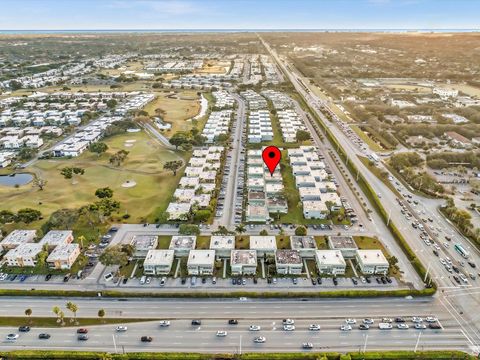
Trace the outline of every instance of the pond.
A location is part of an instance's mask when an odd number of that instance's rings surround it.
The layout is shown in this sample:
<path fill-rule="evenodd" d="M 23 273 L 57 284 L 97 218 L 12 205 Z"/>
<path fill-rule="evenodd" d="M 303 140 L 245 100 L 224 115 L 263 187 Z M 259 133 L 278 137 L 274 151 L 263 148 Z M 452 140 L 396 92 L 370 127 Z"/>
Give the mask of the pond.
<path fill-rule="evenodd" d="M 18 184 L 19 185 L 24 185 L 30 183 L 33 179 L 33 175 L 32 175 L 28 173 L 14 173 L 16 174 L 6 175 L 0 175 L 0 186 L 9 186 L 13 187 Z"/>

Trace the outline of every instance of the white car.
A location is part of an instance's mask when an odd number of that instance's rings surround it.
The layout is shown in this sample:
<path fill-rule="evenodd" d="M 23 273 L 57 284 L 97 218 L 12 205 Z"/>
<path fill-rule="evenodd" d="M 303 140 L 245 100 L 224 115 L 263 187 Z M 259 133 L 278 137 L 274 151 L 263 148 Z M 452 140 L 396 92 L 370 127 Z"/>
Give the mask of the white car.
<path fill-rule="evenodd" d="M 127 326 L 120 325 L 116 327 L 116 331 L 119 332 L 123 332 L 127 331 L 128 327 L 127 329 Z"/>
<path fill-rule="evenodd" d="M 146 284 L 150 284 L 151 283 L 151 279 L 152 278 L 148 277 L 146 279 Z"/>
<path fill-rule="evenodd" d="M 363 324 L 373 324 L 374 322 L 374 320 L 370 318 L 366 318 L 364 319 L 363 320 Z"/>
<path fill-rule="evenodd" d="M 340 330 L 345 331 L 351 331 L 352 329 L 351 325 L 345 324 L 343 325 L 341 325 Z"/>
<path fill-rule="evenodd" d="M 445 260 L 443 258 L 439 258 L 439 262 L 440 261 L 442 265 L 446 265 L 447 264 Z"/>
<path fill-rule="evenodd" d="M 405 323 L 399 323 L 398 325 L 397 323 L 397 328 L 400 329 L 409 329 L 409 325 Z"/>
<path fill-rule="evenodd" d="M 356 324 L 356 319 L 349 318 L 344 321 L 348 324 Z"/>
<path fill-rule="evenodd" d="M 261 336 L 260 337 L 256 337 L 252 340 L 256 343 L 264 343 L 266 342 L 266 338 Z"/>
<path fill-rule="evenodd" d="M 249 327 L 249 331 L 260 331 L 261 329 L 261 327 L 257 325 L 252 325 Z"/>
<path fill-rule="evenodd" d="M 423 320 L 421 317 L 418 317 L 414 316 L 413 318 L 412 316 L 412 322 L 416 323 L 420 323 L 424 321 Z"/>
<path fill-rule="evenodd" d="M 420 329 L 422 330 L 427 328 L 427 326 L 425 324 L 421 323 L 416 323 L 415 325 L 415 329 Z"/>
<path fill-rule="evenodd" d="M 14 333 L 13 333 L 6 335 L 6 340 L 9 341 L 16 341 L 19 337 L 19 335 Z"/>
<path fill-rule="evenodd" d="M 392 323 L 393 321 L 393 319 L 391 318 L 383 318 L 382 321 L 382 323 Z"/>
<path fill-rule="evenodd" d="M 161 320 L 159 323 L 160 327 L 166 327 L 170 326 L 170 321 L 166 320 Z"/>
<path fill-rule="evenodd" d="M 216 332 L 216 336 L 219 337 L 226 337 L 227 335 L 227 331 L 220 331 L 220 330 Z"/>
<path fill-rule="evenodd" d="M 449 248 L 450 245 L 446 242 L 444 243 L 443 244 L 445 248 Z"/>
<path fill-rule="evenodd" d="M 314 331 L 319 331 L 321 327 L 320 326 L 319 324 L 312 324 L 309 326 L 309 330 Z"/>
<path fill-rule="evenodd" d="M 445 260 L 447 264 L 452 265 L 452 260 L 448 257 L 446 257 Z"/>
<path fill-rule="evenodd" d="M 437 322 L 438 320 L 437 318 L 432 316 L 429 316 L 425 318 L 425 321 L 431 323 Z"/>
<path fill-rule="evenodd" d="M 433 242 L 433 246 L 438 252 L 440 250 L 440 246 L 438 244 L 434 243 Z"/>
<path fill-rule="evenodd" d="M 287 325 L 292 325 L 296 322 L 292 319 L 283 319 L 282 322 L 282 324 Z"/>
<path fill-rule="evenodd" d="M 6 279 L 8 276 L 8 274 L 4 273 L 0 276 L 0 280 L 2 280 L 2 281 Z"/>
<path fill-rule="evenodd" d="M 295 326 L 293 325 L 284 325 L 283 328 L 283 330 L 288 331 L 293 331 L 295 330 Z"/>

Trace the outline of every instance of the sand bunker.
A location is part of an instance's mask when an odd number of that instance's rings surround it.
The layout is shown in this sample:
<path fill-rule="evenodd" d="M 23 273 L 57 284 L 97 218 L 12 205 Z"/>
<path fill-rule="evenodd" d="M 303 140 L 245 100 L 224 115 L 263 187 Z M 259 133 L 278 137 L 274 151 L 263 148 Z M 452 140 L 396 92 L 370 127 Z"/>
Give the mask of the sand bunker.
<path fill-rule="evenodd" d="M 126 181 L 122 184 L 123 189 L 124 188 L 131 188 L 136 186 L 137 185 L 135 181 L 131 180 L 128 180 Z"/>

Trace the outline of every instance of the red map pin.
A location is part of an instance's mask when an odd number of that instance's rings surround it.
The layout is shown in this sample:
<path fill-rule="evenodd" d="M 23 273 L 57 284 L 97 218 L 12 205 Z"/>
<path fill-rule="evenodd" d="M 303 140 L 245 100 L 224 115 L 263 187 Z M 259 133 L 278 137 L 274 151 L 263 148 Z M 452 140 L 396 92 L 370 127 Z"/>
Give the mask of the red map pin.
<path fill-rule="evenodd" d="M 280 161 L 281 157 L 281 153 L 279 149 L 275 146 L 268 146 L 263 150 L 262 155 L 263 160 L 269 170 L 272 177 L 275 170 Z"/>

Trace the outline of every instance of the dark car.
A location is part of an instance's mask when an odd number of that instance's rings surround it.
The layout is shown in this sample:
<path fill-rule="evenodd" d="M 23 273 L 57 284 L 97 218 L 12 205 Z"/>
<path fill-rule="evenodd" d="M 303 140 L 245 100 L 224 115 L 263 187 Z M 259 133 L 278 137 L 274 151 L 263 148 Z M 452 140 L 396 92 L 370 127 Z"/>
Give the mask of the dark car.
<path fill-rule="evenodd" d="M 21 326 L 17 329 L 21 332 L 28 332 L 30 331 L 30 327 L 28 326 Z"/>
<path fill-rule="evenodd" d="M 392 283 L 392 281 L 390 277 L 386 277 L 386 281 L 389 283 Z"/>
<path fill-rule="evenodd" d="M 460 281 L 459 277 L 458 277 L 455 275 L 453 275 L 454 280 L 459 284 L 462 282 Z"/>
<path fill-rule="evenodd" d="M 109 232 L 117 232 L 118 230 L 118 228 L 117 227 L 113 227 L 111 228 L 110 228 Z"/>
<path fill-rule="evenodd" d="M 202 281 L 201 279 L 202 284 L 206 284 L 206 278 L 204 277 L 202 277 Z"/>
<path fill-rule="evenodd" d="M 432 329 L 441 329 L 441 326 L 436 322 L 434 323 L 429 323 L 429 328 Z"/>
<path fill-rule="evenodd" d="M 272 283 L 272 280 L 269 276 L 267 279 L 267 283 L 270 284 Z"/>
<path fill-rule="evenodd" d="M 401 317 L 397 317 L 396 319 L 395 317 L 395 322 L 398 323 L 405 323 L 405 319 Z"/>
<path fill-rule="evenodd" d="M 386 284 L 387 283 L 386 278 L 382 276 L 380 279 L 382 283 L 382 284 Z"/>
<path fill-rule="evenodd" d="M 141 342 L 152 342 L 153 338 L 150 336 L 142 336 L 141 338 Z"/>
<path fill-rule="evenodd" d="M 52 275 L 53 274 L 47 274 L 45 278 L 45 281 L 49 281 L 51 279 Z"/>
<path fill-rule="evenodd" d="M 354 278 L 351 279 L 354 285 L 357 285 L 358 283 L 358 281 Z"/>
<path fill-rule="evenodd" d="M 40 339 L 48 339 L 52 336 L 50 334 L 46 333 L 40 333 L 38 337 Z"/>
<path fill-rule="evenodd" d="M 17 275 L 13 275 L 10 279 L 10 281 L 14 281 L 17 277 Z"/>
<path fill-rule="evenodd" d="M 128 277 L 124 277 L 122 281 L 123 284 L 126 284 L 128 281 Z"/>
<path fill-rule="evenodd" d="M 371 278 L 367 276 L 368 277 L 365 277 L 366 282 L 370 284 L 371 282 Z"/>
<path fill-rule="evenodd" d="M 232 285 L 236 285 L 237 281 L 236 278 L 232 278 Z"/>
<path fill-rule="evenodd" d="M 312 277 L 311 279 L 312 285 L 316 285 L 317 284 L 316 279 Z"/>
<path fill-rule="evenodd" d="M 71 274 L 69 273 L 65 275 L 63 280 L 64 282 L 68 282 L 71 276 Z"/>
<path fill-rule="evenodd" d="M 78 340 L 85 341 L 89 339 L 87 338 L 89 338 L 87 334 L 79 334 L 77 337 Z"/>
<path fill-rule="evenodd" d="M 359 327 L 360 330 L 368 330 L 369 328 L 369 326 L 365 324 L 360 324 Z"/>
<path fill-rule="evenodd" d="M 472 268 L 476 268 L 476 264 L 473 262 L 469 261 L 468 263 Z"/>
<path fill-rule="evenodd" d="M 182 277 L 181 282 L 181 283 L 183 286 L 186 282 L 186 278 Z"/>
<path fill-rule="evenodd" d="M 452 269 L 457 273 L 459 273 L 460 272 L 458 267 L 454 265 L 452 265 Z"/>
<path fill-rule="evenodd" d="M 234 319 L 230 319 L 228 322 L 229 325 L 236 325 L 238 324 L 238 320 Z"/>
<path fill-rule="evenodd" d="M 86 328 L 79 328 L 78 330 L 77 328 L 77 333 L 80 334 L 84 334 L 88 333 L 88 329 Z"/>
<path fill-rule="evenodd" d="M 258 281 L 257 277 L 254 277 L 253 279 L 253 283 L 256 284 L 258 283 Z"/>
<path fill-rule="evenodd" d="M 319 277 L 317 279 L 317 284 L 320 285 L 322 284 L 322 279 L 323 278 Z"/>
<path fill-rule="evenodd" d="M 338 285 L 338 281 L 337 278 L 334 277 L 333 279 L 333 283 L 336 287 Z"/>
<path fill-rule="evenodd" d="M 193 320 L 192 319 L 191 325 L 196 326 L 200 326 L 201 324 L 201 320 L 195 320 L 197 319 Z"/>
<path fill-rule="evenodd" d="M 377 277 L 375 278 L 377 283 L 380 284 L 381 284 L 381 282 L 380 278 Z"/>
<path fill-rule="evenodd" d="M 433 250 L 433 254 L 438 257 L 439 255 L 438 251 L 437 250 Z"/>

